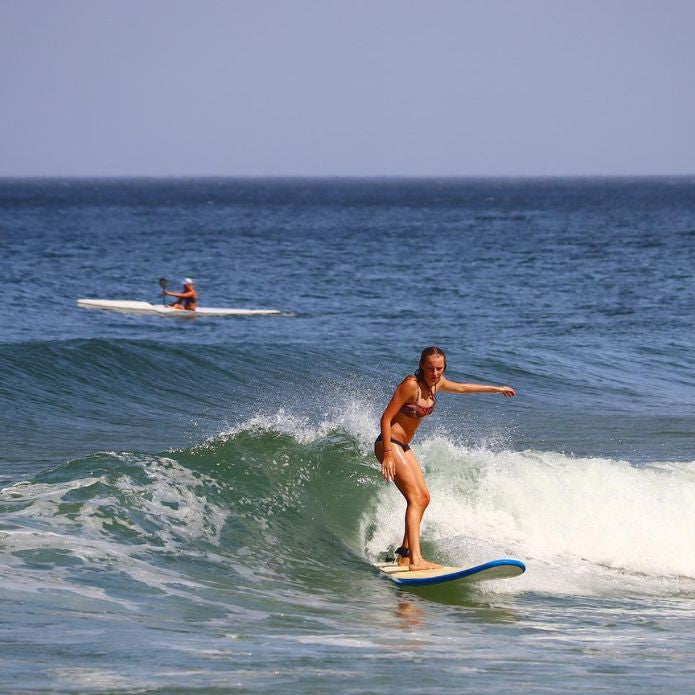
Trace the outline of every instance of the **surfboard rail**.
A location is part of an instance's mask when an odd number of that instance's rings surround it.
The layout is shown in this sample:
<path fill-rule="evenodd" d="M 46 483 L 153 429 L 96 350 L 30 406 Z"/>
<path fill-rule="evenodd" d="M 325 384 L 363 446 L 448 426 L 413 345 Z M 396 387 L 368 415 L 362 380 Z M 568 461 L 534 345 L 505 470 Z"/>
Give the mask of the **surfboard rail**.
<path fill-rule="evenodd" d="M 460 581 L 468 583 L 516 577 L 525 572 L 526 568 L 524 563 L 516 559 L 503 558 L 467 568 L 459 567 L 443 567 L 432 570 L 419 570 L 411 571 L 406 567 L 391 563 L 377 563 L 376 567 L 391 580 L 399 586 L 423 586 L 440 584 L 453 581 Z"/>

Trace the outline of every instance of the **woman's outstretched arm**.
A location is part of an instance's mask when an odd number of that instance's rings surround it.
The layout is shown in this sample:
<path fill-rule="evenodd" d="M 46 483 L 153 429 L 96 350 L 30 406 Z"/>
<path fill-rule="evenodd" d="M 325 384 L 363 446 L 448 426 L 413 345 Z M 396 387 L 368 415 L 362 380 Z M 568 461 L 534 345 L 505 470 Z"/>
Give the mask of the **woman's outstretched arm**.
<path fill-rule="evenodd" d="M 469 383 L 461 383 L 452 381 L 443 377 L 440 381 L 438 390 L 445 392 L 462 394 L 473 393 L 482 393 L 501 394 L 507 397 L 512 397 L 516 395 L 515 390 L 509 386 L 486 385 Z"/>

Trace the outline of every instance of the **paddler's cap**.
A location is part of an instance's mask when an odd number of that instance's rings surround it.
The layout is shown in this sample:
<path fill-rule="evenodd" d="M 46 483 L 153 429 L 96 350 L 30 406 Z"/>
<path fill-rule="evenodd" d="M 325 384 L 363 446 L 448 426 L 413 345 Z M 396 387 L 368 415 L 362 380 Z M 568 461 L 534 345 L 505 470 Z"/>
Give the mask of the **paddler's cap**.
<path fill-rule="evenodd" d="M 194 284 L 194 280 L 193 279 L 189 277 L 185 277 L 183 280 L 183 284 L 193 285 Z"/>

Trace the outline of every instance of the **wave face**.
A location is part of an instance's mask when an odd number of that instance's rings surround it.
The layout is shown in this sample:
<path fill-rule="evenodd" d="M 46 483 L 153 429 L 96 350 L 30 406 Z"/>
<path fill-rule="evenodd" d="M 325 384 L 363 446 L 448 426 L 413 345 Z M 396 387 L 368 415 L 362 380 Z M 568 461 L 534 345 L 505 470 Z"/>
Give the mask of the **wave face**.
<path fill-rule="evenodd" d="M 102 564 L 132 567 L 132 582 L 146 569 L 155 578 L 170 554 L 176 554 L 184 582 L 193 581 L 189 570 L 203 557 L 213 565 L 208 580 L 214 584 L 222 566 L 235 587 L 258 587 L 259 575 L 268 580 L 266 599 L 279 589 L 273 574 L 306 592 L 328 580 L 336 558 L 357 573 L 401 538 L 404 504 L 399 492 L 381 482 L 371 450 L 381 409 L 399 375 L 380 364 L 365 367 L 360 358 L 312 348 L 288 352 L 285 347 L 162 344 L 152 340 L 83 340 L 26 344 L 21 351 L 0 345 L 5 378 L 0 396 L 7 425 L 4 451 L 6 543 L 11 537 L 13 552 L 65 560 L 70 573 Z M 630 590 L 641 593 L 689 591 L 695 565 L 688 552 L 694 532 L 683 513 L 695 496 L 695 469 L 688 453 L 688 420 L 677 414 L 641 415 L 639 408 L 611 417 L 556 408 L 555 378 L 524 355 L 494 355 L 476 368 L 490 374 L 512 373 L 532 391 L 531 402 L 442 396 L 434 419 L 423 426 L 414 443 L 433 496 L 422 527 L 426 551 L 431 557 L 453 564 L 469 565 L 507 554 L 534 564 L 534 572 L 498 589 L 593 594 Z M 622 437 L 610 446 L 606 433 L 618 428 Z"/>
<path fill-rule="evenodd" d="M 341 422 L 325 421 L 317 427 L 281 411 L 270 417 L 257 417 L 198 446 L 156 455 L 104 452 L 69 462 L 2 490 L 2 542 L 10 562 L 2 568 L 4 587 L 21 591 L 69 590 L 101 601 L 117 584 L 119 604 L 138 605 L 143 590 L 161 600 L 195 596 L 202 603 L 233 605 L 242 612 L 249 610 L 248 592 L 253 594 L 258 607 L 312 600 L 332 602 L 352 593 L 370 572 L 367 564 L 401 539 L 404 503 L 394 486 L 384 484 L 371 454 L 368 421 L 357 407 Z M 695 463 L 659 463 L 637 467 L 625 461 L 602 458 L 573 458 L 559 453 L 471 448 L 436 434 L 417 445 L 433 499 L 423 524 L 424 552 L 448 564 L 469 565 L 503 556 L 520 557 L 534 569 L 517 580 L 486 585 L 480 590 L 504 593 L 534 591 L 556 594 L 609 595 L 618 593 L 675 594 L 695 591 L 695 562 L 688 550 L 695 540 L 695 529 L 683 513 L 695 499 Z M 87 578 L 97 573 L 103 578 L 86 590 Z"/>

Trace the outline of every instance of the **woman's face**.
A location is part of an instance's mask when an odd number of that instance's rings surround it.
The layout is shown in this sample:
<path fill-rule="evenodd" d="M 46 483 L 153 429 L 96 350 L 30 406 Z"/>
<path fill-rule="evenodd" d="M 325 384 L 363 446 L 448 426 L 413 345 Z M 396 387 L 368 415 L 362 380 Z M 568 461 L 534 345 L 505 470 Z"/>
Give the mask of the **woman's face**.
<path fill-rule="evenodd" d="M 445 366 L 443 355 L 429 355 L 424 361 L 421 366 L 425 380 L 428 385 L 434 385 L 440 380 L 444 372 Z"/>

